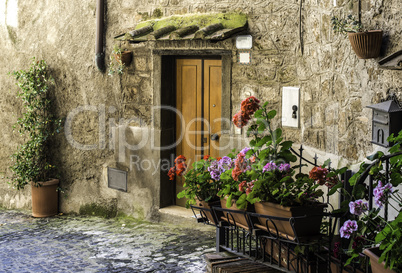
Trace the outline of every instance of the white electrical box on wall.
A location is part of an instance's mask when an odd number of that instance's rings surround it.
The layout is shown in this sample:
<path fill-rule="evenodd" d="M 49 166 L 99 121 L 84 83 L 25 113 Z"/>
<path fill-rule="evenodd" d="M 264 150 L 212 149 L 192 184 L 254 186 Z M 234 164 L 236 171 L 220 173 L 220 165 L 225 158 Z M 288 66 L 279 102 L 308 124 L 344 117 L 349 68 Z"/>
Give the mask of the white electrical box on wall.
<path fill-rule="evenodd" d="M 282 92 L 282 126 L 299 128 L 300 112 L 299 89 L 298 87 L 283 87 Z"/>

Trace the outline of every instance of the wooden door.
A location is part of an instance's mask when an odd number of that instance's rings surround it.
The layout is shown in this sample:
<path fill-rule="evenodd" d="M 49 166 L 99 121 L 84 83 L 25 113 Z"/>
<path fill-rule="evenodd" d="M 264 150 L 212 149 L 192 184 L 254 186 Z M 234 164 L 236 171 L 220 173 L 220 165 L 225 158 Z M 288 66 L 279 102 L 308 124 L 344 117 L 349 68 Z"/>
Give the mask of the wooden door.
<path fill-rule="evenodd" d="M 187 164 L 190 168 L 194 161 L 200 160 L 204 155 L 219 156 L 219 139 L 221 128 L 221 89 L 222 85 L 221 64 L 221 60 L 185 59 L 178 59 L 176 63 L 176 105 L 178 112 L 176 123 L 176 135 L 178 142 L 176 149 L 176 155 L 184 155 L 187 159 Z M 183 190 L 183 179 L 177 177 L 176 182 L 176 194 Z M 185 200 L 176 198 L 176 204 L 184 206 Z M 213 140 L 210 137 L 215 134 Z"/>

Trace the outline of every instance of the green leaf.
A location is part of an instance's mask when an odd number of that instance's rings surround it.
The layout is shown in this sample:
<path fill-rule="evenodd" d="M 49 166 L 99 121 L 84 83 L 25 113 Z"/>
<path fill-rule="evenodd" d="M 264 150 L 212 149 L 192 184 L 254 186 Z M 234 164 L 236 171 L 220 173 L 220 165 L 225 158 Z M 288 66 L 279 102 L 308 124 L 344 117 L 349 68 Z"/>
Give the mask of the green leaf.
<path fill-rule="evenodd" d="M 283 151 L 284 150 L 288 150 L 292 147 L 293 143 L 292 141 L 285 141 L 280 144 L 282 146 L 281 150 Z"/>
<path fill-rule="evenodd" d="M 263 109 L 259 109 L 254 113 L 254 117 L 256 118 L 258 118 L 262 117 Z"/>
<path fill-rule="evenodd" d="M 177 196 L 179 199 L 186 197 L 185 196 L 185 191 L 182 191 L 178 193 Z"/>
<path fill-rule="evenodd" d="M 368 160 L 373 161 L 382 157 L 383 155 L 384 157 L 384 153 L 380 151 L 377 151 L 377 152 L 367 157 Z"/>
<path fill-rule="evenodd" d="M 343 183 L 341 182 L 332 187 L 330 191 L 329 191 L 327 195 L 330 196 L 334 194 L 337 190 L 343 186 Z"/>
<path fill-rule="evenodd" d="M 232 204 L 232 195 L 231 193 L 227 199 L 226 206 L 227 208 L 231 208 Z"/>
<path fill-rule="evenodd" d="M 330 162 L 331 164 L 331 159 L 327 159 L 326 162 L 325 160 L 322 166 L 323 167 L 329 166 Z"/>
<path fill-rule="evenodd" d="M 247 206 L 247 196 L 244 192 L 239 198 L 236 203 L 237 208 L 240 209 L 245 209 Z"/>
<path fill-rule="evenodd" d="M 277 111 L 276 113 L 276 110 L 272 110 L 268 112 L 267 115 L 267 119 L 273 119 L 276 115 Z"/>
<path fill-rule="evenodd" d="M 353 191 L 353 195 L 354 195 L 356 199 L 363 199 L 365 196 L 365 191 L 366 189 L 364 185 L 360 184 L 356 185 L 355 184 Z"/>
<path fill-rule="evenodd" d="M 279 128 L 278 128 L 271 134 L 273 135 L 272 138 L 275 139 L 279 139 L 282 135 L 282 130 Z"/>
<path fill-rule="evenodd" d="M 258 142 L 256 146 L 257 146 L 261 147 L 269 141 L 271 140 L 271 136 L 267 136 L 269 135 L 265 136 Z"/>

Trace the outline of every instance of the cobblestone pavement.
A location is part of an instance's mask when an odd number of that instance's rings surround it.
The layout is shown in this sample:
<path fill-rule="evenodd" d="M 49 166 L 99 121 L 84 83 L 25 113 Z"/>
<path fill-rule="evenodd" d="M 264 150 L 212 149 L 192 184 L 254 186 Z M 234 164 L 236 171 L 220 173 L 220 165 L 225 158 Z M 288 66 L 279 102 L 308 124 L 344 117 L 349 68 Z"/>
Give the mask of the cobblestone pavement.
<path fill-rule="evenodd" d="M 159 272 L 205 272 L 206 265 L 203 258 L 203 254 L 214 251 L 214 233 L 212 232 L 181 228 L 168 224 L 155 224 L 144 222 L 129 221 L 125 218 L 115 219 L 81 216 L 61 216 L 39 219 L 20 212 L 0 209 L 0 272 L 24 273 L 41 272 Z"/>

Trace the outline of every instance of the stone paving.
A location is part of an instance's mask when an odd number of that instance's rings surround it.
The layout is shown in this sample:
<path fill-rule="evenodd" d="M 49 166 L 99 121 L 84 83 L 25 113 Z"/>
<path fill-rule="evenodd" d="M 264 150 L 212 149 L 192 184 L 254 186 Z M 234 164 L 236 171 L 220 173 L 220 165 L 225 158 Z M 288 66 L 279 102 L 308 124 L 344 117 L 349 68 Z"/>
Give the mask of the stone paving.
<path fill-rule="evenodd" d="M 182 228 L 169 224 L 156 224 L 145 222 L 138 222 L 124 218 L 112 219 L 84 216 L 58 216 L 50 218 L 34 218 L 27 214 L 20 212 L 0 209 L 0 272 L 24 273 L 41 272 L 154 272 L 205 272 L 206 265 L 202 255 L 215 251 L 215 241 L 213 232 Z"/>

